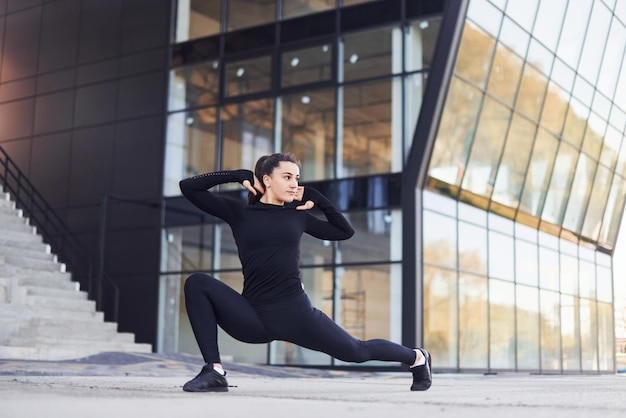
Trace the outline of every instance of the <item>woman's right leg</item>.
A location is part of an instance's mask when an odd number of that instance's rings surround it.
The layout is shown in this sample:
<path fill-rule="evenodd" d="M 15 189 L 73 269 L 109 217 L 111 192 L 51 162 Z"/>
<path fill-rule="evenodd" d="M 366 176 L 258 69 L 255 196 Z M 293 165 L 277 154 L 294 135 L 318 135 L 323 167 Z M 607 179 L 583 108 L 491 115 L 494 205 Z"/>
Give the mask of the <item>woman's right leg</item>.
<path fill-rule="evenodd" d="M 185 300 L 187 312 L 195 337 L 205 362 L 209 364 L 221 363 L 217 339 L 217 325 L 236 339 L 247 343 L 265 343 L 270 341 L 268 334 L 256 311 L 243 296 L 222 282 L 211 276 L 200 273 L 194 273 L 186 281 L 184 286 Z"/>

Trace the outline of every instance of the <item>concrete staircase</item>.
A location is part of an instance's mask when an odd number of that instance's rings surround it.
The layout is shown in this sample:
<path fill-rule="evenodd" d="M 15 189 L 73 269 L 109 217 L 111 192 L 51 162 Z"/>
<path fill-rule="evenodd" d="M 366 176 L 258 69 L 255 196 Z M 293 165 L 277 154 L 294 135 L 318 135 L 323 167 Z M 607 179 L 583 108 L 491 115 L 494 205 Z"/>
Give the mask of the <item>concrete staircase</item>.
<path fill-rule="evenodd" d="M 96 312 L 95 302 L 87 299 L 87 294 L 79 290 L 78 282 L 72 282 L 70 273 L 65 271 L 65 265 L 58 262 L 55 255 L 51 254 L 50 247 L 42 242 L 42 238 L 15 207 L 9 196 L 0 189 L 0 359 L 63 360 L 80 358 L 104 352 L 129 352 L 148 353 L 153 350 L 150 344 L 135 343 L 134 333 L 118 333 L 116 323 L 104 322 L 103 312 Z"/>

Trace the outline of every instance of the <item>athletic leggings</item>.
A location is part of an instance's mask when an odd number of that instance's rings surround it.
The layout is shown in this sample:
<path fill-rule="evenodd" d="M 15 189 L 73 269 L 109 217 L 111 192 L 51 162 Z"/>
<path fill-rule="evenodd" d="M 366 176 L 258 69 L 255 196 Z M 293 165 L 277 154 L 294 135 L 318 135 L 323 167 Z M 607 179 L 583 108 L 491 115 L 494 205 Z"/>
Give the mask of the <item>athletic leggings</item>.
<path fill-rule="evenodd" d="M 186 280 L 184 288 L 188 316 L 197 342 L 204 359 L 208 363 L 221 363 L 217 340 L 217 325 L 234 338 L 247 343 L 266 343 L 276 340 L 287 341 L 306 348 L 322 352 L 343 361 L 359 363 L 371 360 L 376 360 L 400 362 L 410 365 L 414 363 L 416 354 L 414 350 L 386 340 L 378 339 L 363 341 L 354 338 L 322 312 L 312 306 L 308 296 L 304 293 L 290 300 L 266 305 L 254 306 L 240 294 L 214 277 L 200 273 L 195 273 Z"/>

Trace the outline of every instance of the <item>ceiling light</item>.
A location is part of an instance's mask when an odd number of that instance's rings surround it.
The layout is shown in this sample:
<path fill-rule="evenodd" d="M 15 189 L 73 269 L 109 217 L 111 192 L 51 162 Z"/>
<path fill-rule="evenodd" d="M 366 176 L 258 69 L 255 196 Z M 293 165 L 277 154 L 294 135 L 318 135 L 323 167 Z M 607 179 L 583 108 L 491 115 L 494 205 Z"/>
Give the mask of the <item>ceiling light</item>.
<path fill-rule="evenodd" d="M 236 76 L 238 77 L 242 77 L 245 73 L 245 69 L 242 67 L 241 67 L 236 70 Z"/>
<path fill-rule="evenodd" d="M 358 60 L 359 58 L 357 54 L 353 54 L 349 57 L 349 61 L 351 64 L 355 64 Z"/>
<path fill-rule="evenodd" d="M 296 57 L 292 58 L 292 59 L 290 63 L 292 67 L 294 67 L 298 66 L 299 62 L 299 58 Z"/>
<path fill-rule="evenodd" d="M 427 21 L 422 21 L 419 23 L 419 27 L 423 30 L 428 28 L 429 26 L 429 22 Z"/>
<path fill-rule="evenodd" d="M 305 95 L 304 94 L 301 98 L 301 103 L 305 104 L 309 104 L 311 100 L 310 97 L 311 96 Z"/>

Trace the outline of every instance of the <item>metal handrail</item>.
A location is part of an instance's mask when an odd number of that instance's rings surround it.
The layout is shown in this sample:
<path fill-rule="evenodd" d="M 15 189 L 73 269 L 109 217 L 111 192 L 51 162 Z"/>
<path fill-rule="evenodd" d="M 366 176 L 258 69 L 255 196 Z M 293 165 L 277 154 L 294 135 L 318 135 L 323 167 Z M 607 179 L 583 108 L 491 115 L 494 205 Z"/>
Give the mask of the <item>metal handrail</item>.
<path fill-rule="evenodd" d="M 9 193 L 17 208 L 22 210 L 24 216 L 28 218 L 31 225 L 36 227 L 43 240 L 50 246 L 52 253 L 56 255 L 58 261 L 66 265 L 68 271 L 72 276 L 72 280 L 86 285 L 89 298 L 93 300 L 94 294 L 94 279 L 92 258 L 78 241 L 75 235 L 52 207 L 34 186 L 0 145 L 0 183 L 3 187 L 5 192 Z"/>

